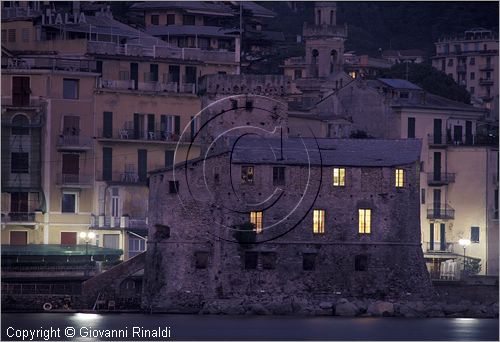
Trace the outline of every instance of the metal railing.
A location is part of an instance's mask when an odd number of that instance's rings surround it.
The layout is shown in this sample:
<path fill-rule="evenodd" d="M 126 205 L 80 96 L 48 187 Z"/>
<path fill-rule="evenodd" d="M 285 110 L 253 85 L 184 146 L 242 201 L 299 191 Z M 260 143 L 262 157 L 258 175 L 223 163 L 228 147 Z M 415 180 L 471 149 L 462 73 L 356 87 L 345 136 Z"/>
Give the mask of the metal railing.
<path fill-rule="evenodd" d="M 432 186 L 433 185 L 443 185 L 453 183 L 455 180 L 455 173 L 427 173 L 427 175 L 428 185 Z"/>
<path fill-rule="evenodd" d="M 494 83 L 494 80 L 490 78 L 480 78 L 479 81 L 480 85 L 490 85 Z"/>
<path fill-rule="evenodd" d="M 72 283 L 50 284 L 24 284 L 2 283 L 1 288 L 3 294 L 8 294 L 13 295 L 18 294 L 22 295 L 31 294 L 62 294 L 60 295 L 72 294 L 76 295 L 81 294 L 81 284 Z"/>
<path fill-rule="evenodd" d="M 97 170 L 96 176 L 96 180 L 99 181 L 113 182 L 120 183 L 124 185 L 130 184 L 131 185 L 144 185 L 147 180 L 141 180 L 139 176 L 138 172 L 134 171 L 116 172 L 112 172 L 105 176 L 101 170 Z"/>
<path fill-rule="evenodd" d="M 35 212 L 10 212 L 6 215 L 2 214 L 2 222 L 35 222 L 35 218 L 36 214 Z"/>
<path fill-rule="evenodd" d="M 2 57 L 2 68 L 9 69 L 37 69 L 69 71 L 80 72 L 97 72 L 97 62 L 94 60 L 87 60 L 51 57 L 25 57 L 21 58 L 9 57 Z"/>
<path fill-rule="evenodd" d="M 221 50 L 215 51 L 210 51 L 197 48 L 182 48 L 165 45 L 161 40 L 155 39 L 154 44 L 145 44 L 141 45 L 135 44 L 119 44 L 110 42 L 94 41 L 89 41 L 87 44 L 87 53 L 93 54 L 139 56 L 144 56 L 156 58 L 170 58 L 186 60 L 194 60 L 208 62 L 226 62 L 231 63 L 236 61 L 237 56 L 234 51 Z"/>
<path fill-rule="evenodd" d="M 57 184 L 60 185 L 84 186 L 88 186 L 92 185 L 92 177 L 91 175 L 79 174 L 71 174 L 59 173 L 61 174 L 57 174 Z"/>
<path fill-rule="evenodd" d="M 98 216 L 92 215 L 91 222 L 90 226 L 94 228 L 147 228 L 148 222 L 147 218 L 136 218 L 127 216 L 115 217 L 102 215 Z"/>
<path fill-rule="evenodd" d="M 90 149 L 92 146 L 92 138 L 84 136 L 76 135 L 60 135 L 58 140 L 57 145 L 60 148 L 83 149 Z"/>
<path fill-rule="evenodd" d="M 172 133 L 168 131 L 164 131 L 158 130 L 146 132 L 135 132 L 134 129 L 128 128 L 122 128 L 124 129 L 119 129 L 112 132 L 105 132 L 101 129 L 99 130 L 98 135 L 99 138 L 111 139 L 132 140 L 141 140 L 141 142 L 153 141 L 156 142 L 191 142 L 191 138 L 190 135 L 183 135 Z"/>
<path fill-rule="evenodd" d="M 485 64 L 487 65 L 480 65 L 479 70 L 483 71 L 484 70 L 493 70 L 493 65 L 489 64 Z"/>
<path fill-rule="evenodd" d="M 451 207 L 448 205 L 444 205 L 446 206 L 429 206 L 427 209 L 427 219 L 454 219 L 455 214 L 455 210 Z"/>
<path fill-rule="evenodd" d="M 498 138 L 492 135 L 477 134 L 475 135 L 456 135 L 444 133 L 443 135 L 437 136 L 432 134 L 428 134 L 428 142 L 429 146 L 483 146 L 498 145 Z"/>

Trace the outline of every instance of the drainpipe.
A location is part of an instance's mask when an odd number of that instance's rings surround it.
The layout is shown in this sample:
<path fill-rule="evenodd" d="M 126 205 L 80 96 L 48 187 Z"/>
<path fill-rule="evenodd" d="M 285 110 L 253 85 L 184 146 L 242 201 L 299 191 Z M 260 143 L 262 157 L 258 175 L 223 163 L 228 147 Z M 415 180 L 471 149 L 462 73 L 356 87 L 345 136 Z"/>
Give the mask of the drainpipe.
<path fill-rule="evenodd" d="M 486 148 L 486 181 L 485 202 L 485 209 L 486 213 L 485 218 L 486 216 L 485 225 L 485 249 L 486 253 L 485 260 L 485 275 L 489 274 L 488 273 L 488 232 L 489 220 L 488 199 L 488 193 L 489 185 L 488 187 L 489 177 L 488 171 L 489 169 L 489 148 Z"/>

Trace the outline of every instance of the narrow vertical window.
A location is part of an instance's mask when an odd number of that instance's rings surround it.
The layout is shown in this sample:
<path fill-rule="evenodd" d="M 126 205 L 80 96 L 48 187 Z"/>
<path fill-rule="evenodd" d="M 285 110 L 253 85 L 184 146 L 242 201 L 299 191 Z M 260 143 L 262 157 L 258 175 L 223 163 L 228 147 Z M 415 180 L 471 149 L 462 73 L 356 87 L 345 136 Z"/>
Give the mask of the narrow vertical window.
<path fill-rule="evenodd" d="M 360 209 L 358 210 L 359 216 L 359 233 L 362 234 L 370 234 L 371 232 L 371 209 Z"/>
<path fill-rule="evenodd" d="M 404 187 L 404 170 L 402 169 L 396 169 L 395 172 L 395 186 L 399 188 Z"/>
<path fill-rule="evenodd" d="M 256 233 L 261 233 L 263 229 L 262 219 L 263 215 L 262 211 L 254 211 L 250 212 L 250 222 L 254 225 Z"/>
<path fill-rule="evenodd" d="M 472 226 L 471 229 L 471 242 L 475 243 L 479 243 L 480 231 L 479 227 L 475 226 Z"/>
<path fill-rule="evenodd" d="M 285 168 L 283 167 L 273 167 L 273 185 L 285 185 Z"/>
<path fill-rule="evenodd" d="M 411 117 L 408 117 L 407 135 L 408 138 L 415 138 L 415 118 Z"/>
<path fill-rule="evenodd" d="M 345 186 L 345 168 L 334 168 L 333 171 L 333 185 L 336 186 Z"/>
<path fill-rule="evenodd" d="M 325 218 L 325 211 L 323 210 L 313 210 L 313 233 L 316 234 L 323 234 L 324 232 Z"/>

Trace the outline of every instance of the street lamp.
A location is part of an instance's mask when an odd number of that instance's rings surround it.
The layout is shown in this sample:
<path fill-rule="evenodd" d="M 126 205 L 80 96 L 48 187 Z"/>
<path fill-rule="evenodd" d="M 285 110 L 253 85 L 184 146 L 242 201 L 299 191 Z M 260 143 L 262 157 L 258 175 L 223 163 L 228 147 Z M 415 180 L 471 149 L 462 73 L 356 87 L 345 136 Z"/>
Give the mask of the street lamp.
<path fill-rule="evenodd" d="M 465 277 L 465 271 L 466 253 L 466 249 L 471 243 L 472 242 L 468 239 L 460 239 L 459 241 L 459 245 L 461 245 L 463 247 L 464 251 L 464 261 L 463 271 Z"/>
<path fill-rule="evenodd" d="M 91 240 L 95 238 L 95 233 L 93 232 L 81 232 L 80 234 L 80 238 L 84 239 L 86 244 L 85 255 L 88 255 L 88 245 L 90 241 Z"/>
<path fill-rule="evenodd" d="M 93 232 L 81 232 L 80 234 L 80 238 L 85 240 L 85 246 L 86 246 L 85 251 L 85 255 L 87 258 L 88 254 L 88 247 L 89 241 L 95 238 L 95 233 Z M 87 265 L 84 270 L 84 275 L 87 276 L 88 274 L 88 265 Z"/>

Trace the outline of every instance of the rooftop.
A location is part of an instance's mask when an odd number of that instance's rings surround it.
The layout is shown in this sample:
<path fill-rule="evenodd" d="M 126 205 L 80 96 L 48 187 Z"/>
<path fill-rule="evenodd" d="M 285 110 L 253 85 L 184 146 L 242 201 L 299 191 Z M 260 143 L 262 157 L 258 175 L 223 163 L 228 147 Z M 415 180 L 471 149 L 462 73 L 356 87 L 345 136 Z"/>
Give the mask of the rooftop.
<path fill-rule="evenodd" d="M 208 158 L 214 157 L 231 151 L 232 163 L 237 164 L 246 164 L 292 165 L 331 166 L 376 167 L 390 167 L 414 163 L 420 159 L 421 140 L 415 139 L 386 140 L 380 139 L 365 139 L 297 138 L 289 138 L 283 139 L 283 159 L 281 159 L 281 140 L 277 138 L 264 139 L 249 135 L 238 138 L 237 144 L 233 146 L 227 145 L 218 147 Z M 179 163 L 174 167 L 179 168 L 199 162 L 203 158 L 198 158 Z M 168 167 L 152 171 L 151 174 L 163 172 L 172 168 Z"/>
<path fill-rule="evenodd" d="M 229 7 L 221 3 L 212 2 L 204 1 L 144 1 L 146 2 L 136 3 L 131 6 L 131 10 L 165 10 L 174 9 L 183 10 L 190 13 L 208 14 L 220 16 L 233 16 L 234 14 Z"/>
<path fill-rule="evenodd" d="M 169 25 L 167 26 L 152 26 L 147 29 L 146 32 L 151 35 L 156 36 L 166 36 L 170 35 L 175 36 L 191 36 L 196 35 L 201 36 L 224 37 L 233 37 L 238 35 L 237 30 L 233 29 L 225 29 L 220 27 L 212 26 L 179 25 Z"/>
<path fill-rule="evenodd" d="M 389 167 L 399 165 L 409 164 L 419 160 L 420 156 L 421 141 L 417 139 L 393 140 L 367 139 L 337 139 L 291 138 L 283 140 L 283 160 L 279 160 L 281 139 L 264 139 L 246 136 L 239 140 L 232 153 L 232 163 L 273 164 L 296 165 L 304 165 L 341 166 L 374 167 Z"/>
<path fill-rule="evenodd" d="M 396 89 L 404 89 L 419 90 L 423 90 L 420 87 L 406 80 L 398 79 L 389 79 L 379 78 L 378 80 L 386 85 Z"/>

